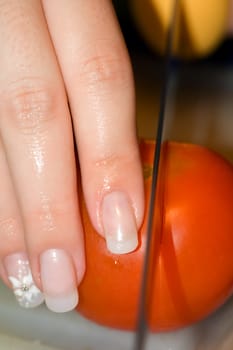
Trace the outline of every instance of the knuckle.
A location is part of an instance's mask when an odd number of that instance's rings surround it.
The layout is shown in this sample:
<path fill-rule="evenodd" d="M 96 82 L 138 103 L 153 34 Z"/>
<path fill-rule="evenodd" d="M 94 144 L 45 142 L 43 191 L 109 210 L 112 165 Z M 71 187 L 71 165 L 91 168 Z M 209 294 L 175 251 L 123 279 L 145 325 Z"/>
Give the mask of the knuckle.
<path fill-rule="evenodd" d="M 113 153 L 106 152 L 108 153 L 102 155 L 101 158 L 99 155 L 93 162 L 94 168 L 98 171 L 104 171 L 116 172 L 120 174 L 122 171 L 122 169 L 127 169 L 133 165 L 137 159 L 136 154 L 136 152 L 122 153 L 124 152 L 111 152 Z"/>
<path fill-rule="evenodd" d="M 108 83 L 113 83 L 122 85 L 127 83 L 129 76 L 129 68 L 125 59 L 121 53 L 117 50 L 113 51 L 106 54 L 94 54 L 90 55 L 87 59 L 82 62 L 80 71 L 81 79 L 84 83 L 90 86 Z"/>
<path fill-rule="evenodd" d="M 37 203 L 31 208 L 27 212 L 27 218 L 34 226 L 36 222 L 40 227 L 41 232 L 56 232 L 61 223 L 72 220 L 73 211 L 72 208 L 74 207 L 75 199 L 75 193 L 71 192 L 70 193 L 66 193 L 57 198 L 57 200 L 53 199 L 53 200 L 47 195 L 43 193 L 40 194 L 40 199 L 38 203 Z"/>
<path fill-rule="evenodd" d="M 126 183 L 130 177 L 131 178 L 131 182 L 136 180 L 138 178 L 137 174 L 140 174 L 141 165 L 140 162 L 140 157 L 138 152 L 137 147 L 127 146 L 117 150 L 109 150 L 108 147 L 106 149 L 92 155 L 89 167 L 92 179 L 94 177 L 102 182 L 104 178 L 106 180 L 106 184 L 110 182 L 113 183 Z"/>
<path fill-rule="evenodd" d="M 114 154 L 107 154 L 101 157 L 100 157 L 93 162 L 96 169 L 103 169 L 110 168 L 108 169 L 114 168 L 119 164 L 122 162 L 122 158 L 120 155 Z"/>
<path fill-rule="evenodd" d="M 40 131 L 44 124 L 52 119 L 56 115 L 55 110 L 55 94 L 52 89 L 45 84 L 37 81 L 23 83 L 12 85 L 5 94 L 5 106 L 7 111 L 6 115 L 10 120 L 14 127 L 15 127 L 20 131 L 25 134 L 30 133 L 28 134 L 34 133 Z"/>

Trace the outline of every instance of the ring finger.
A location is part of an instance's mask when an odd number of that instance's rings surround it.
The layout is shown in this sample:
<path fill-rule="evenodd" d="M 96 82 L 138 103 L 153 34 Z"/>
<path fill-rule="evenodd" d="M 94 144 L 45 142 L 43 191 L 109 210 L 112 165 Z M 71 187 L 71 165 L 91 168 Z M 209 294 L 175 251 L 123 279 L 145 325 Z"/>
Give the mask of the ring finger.
<path fill-rule="evenodd" d="M 43 295 L 34 283 L 32 277 L 24 242 L 23 228 L 16 200 L 4 151 L 0 139 L 0 172 L 1 176 L 0 189 L 1 196 L 0 197 L 0 238 L 1 242 L 0 249 L 0 276 L 9 287 L 12 285 L 15 295 L 20 305 L 24 307 L 36 307 L 44 301 Z M 27 291 L 25 290 L 26 282 L 30 281 L 30 286 Z"/>

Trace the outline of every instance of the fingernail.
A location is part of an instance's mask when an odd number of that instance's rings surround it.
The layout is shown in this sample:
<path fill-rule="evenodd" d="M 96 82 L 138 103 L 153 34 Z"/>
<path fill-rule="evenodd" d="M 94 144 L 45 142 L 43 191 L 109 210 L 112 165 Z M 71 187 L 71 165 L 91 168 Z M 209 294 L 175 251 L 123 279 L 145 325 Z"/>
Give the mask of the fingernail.
<path fill-rule="evenodd" d="M 127 197 L 124 193 L 120 192 L 113 192 L 106 195 L 103 200 L 102 213 L 103 226 L 106 240 L 107 247 L 109 251 L 115 254 L 121 254 L 128 253 L 136 249 L 137 245 L 138 245 L 137 228 L 134 214 L 133 209 Z"/>
<path fill-rule="evenodd" d="M 47 307 L 52 311 L 60 313 L 70 311 L 75 308 L 78 303 L 78 295 L 77 286 L 74 269 L 71 259 L 64 250 L 60 249 L 51 249 L 42 253 L 40 257 L 41 274 L 41 278 L 45 300 Z"/>
<path fill-rule="evenodd" d="M 16 253 L 6 257 L 4 260 L 4 265 L 10 281 L 12 285 L 13 291 L 18 302 L 20 306 L 27 308 L 32 308 L 37 306 L 44 302 L 44 298 L 43 293 L 37 288 L 33 280 L 29 263 L 26 253 Z"/>

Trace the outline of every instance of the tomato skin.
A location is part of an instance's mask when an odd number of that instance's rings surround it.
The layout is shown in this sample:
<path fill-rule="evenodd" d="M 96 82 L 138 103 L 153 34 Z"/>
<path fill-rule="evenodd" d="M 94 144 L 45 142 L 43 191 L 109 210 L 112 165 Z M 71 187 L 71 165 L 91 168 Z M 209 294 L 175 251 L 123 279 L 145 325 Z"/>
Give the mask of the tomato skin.
<path fill-rule="evenodd" d="M 157 232 L 158 236 L 162 233 L 157 262 L 153 272 L 152 294 L 149 318 L 150 327 L 152 331 L 170 330 L 186 326 L 202 319 L 211 313 L 229 298 L 233 291 L 233 166 L 216 154 L 201 146 L 169 142 L 164 145 L 162 165 L 163 169 L 163 178 L 159 182 L 161 201 L 160 207 L 155 209 L 162 212 L 161 232 Z M 78 311 L 88 318 L 100 324 L 111 327 L 128 330 L 134 330 L 136 324 L 145 241 L 145 235 L 151 179 L 150 169 L 153 159 L 154 142 L 142 141 L 141 146 L 142 161 L 145 165 L 145 182 L 146 212 L 144 222 L 139 232 L 140 245 L 135 252 L 124 255 L 115 255 L 108 252 L 104 239 L 96 233 L 90 223 L 84 204 L 82 206 L 83 221 L 85 230 L 87 268 L 85 277 L 79 288 L 80 300 Z"/>

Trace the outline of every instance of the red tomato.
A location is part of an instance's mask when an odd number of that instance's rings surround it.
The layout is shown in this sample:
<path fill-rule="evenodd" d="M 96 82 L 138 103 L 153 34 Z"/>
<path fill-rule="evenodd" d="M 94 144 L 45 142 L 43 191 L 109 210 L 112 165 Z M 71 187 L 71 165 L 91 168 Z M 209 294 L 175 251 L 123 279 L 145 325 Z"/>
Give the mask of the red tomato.
<path fill-rule="evenodd" d="M 152 278 L 152 293 L 149 320 L 150 326 L 152 331 L 176 329 L 193 323 L 207 316 L 222 304 L 233 293 L 233 166 L 215 153 L 201 146 L 170 142 L 164 145 L 162 167 L 163 178 L 159 182 L 160 205 L 156 210 L 162 214 L 162 219 L 159 223 L 156 233 L 159 240 L 161 235 L 161 240 L 154 270 Z M 100 324 L 116 328 L 130 330 L 135 329 L 136 322 L 144 251 L 145 249 L 147 208 L 144 222 L 139 232 L 140 244 L 135 252 L 124 255 L 113 255 L 107 251 L 105 241 L 93 229 L 88 218 L 84 205 L 82 206 L 85 231 L 87 266 L 86 274 L 79 288 L 80 300 L 78 311 L 88 318 Z M 154 142 L 144 141 L 141 145 L 141 151 L 145 172 L 145 190 L 146 200 L 148 204 L 151 181 L 151 169 L 154 147 Z"/>

